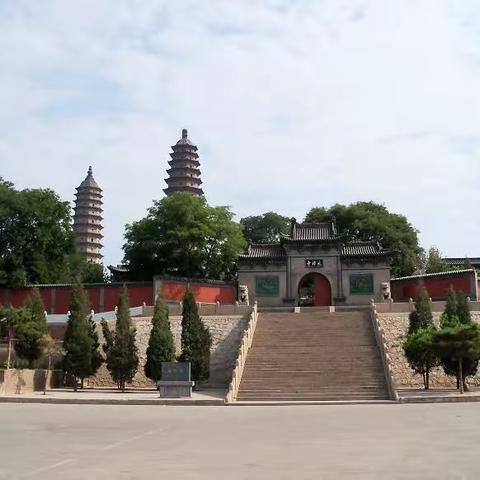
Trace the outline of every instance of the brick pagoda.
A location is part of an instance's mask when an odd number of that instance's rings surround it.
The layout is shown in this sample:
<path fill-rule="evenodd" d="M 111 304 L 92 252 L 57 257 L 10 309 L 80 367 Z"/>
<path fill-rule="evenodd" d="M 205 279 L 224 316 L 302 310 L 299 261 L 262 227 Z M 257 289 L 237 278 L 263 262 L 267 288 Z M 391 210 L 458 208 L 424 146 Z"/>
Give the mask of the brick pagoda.
<path fill-rule="evenodd" d="M 201 173 L 199 169 L 198 150 L 197 146 L 193 145 L 188 136 L 187 129 L 182 129 L 182 137 L 175 145 L 171 147 L 173 151 L 170 155 L 172 159 L 168 162 L 170 167 L 167 171 L 168 176 L 165 180 L 168 186 L 164 191 L 166 195 L 178 192 L 187 192 L 198 195 L 203 195 L 203 191 L 201 188 L 202 181 L 200 177 Z"/>

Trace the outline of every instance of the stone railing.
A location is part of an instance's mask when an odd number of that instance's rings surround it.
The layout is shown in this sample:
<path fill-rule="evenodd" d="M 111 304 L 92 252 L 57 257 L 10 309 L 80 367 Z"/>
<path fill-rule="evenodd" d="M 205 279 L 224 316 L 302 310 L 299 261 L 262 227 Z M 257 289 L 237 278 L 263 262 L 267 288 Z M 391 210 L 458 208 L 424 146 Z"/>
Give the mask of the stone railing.
<path fill-rule="evenodd" d="M 226 397 L 226 403 L 233 403 L 236 399 L 241 381 L 248 352 L 252 344 L 257 322 L 258 316 L 257 303 L 255 302 L 251 312 L 249 322 L 243 336 L 238 353 L 238 355 Z"/>
<path fill-rule="evenodd" d="M 399 399 L 398 393 L 393 374 L 392 360 L 386 350 L 386 338 L 383 330 L 380 324 L 378 316 L 377 306 L 372 299 L 371 310 L 371 318 L 376 340 L 380 353 L 386 379 L 389 396 L 391 400 L 398 401 Z"/>
<path fill-rule="evenodd" d="M 252 309 L 251 306 L 237 303 L 233 304 L 222 304 L 218 303 L 197 303 L 200 316 L 219 315 L 246 315 L 250 313 Z M 175 303 L 168 303 L 169 315 L 174 316 L 182 315 L 182 305 L 180 301 Z M 143 316 L 152 316 L 154 308 L 153 306 L 143 306 Z"/>
<path fill-rule="evenodd" d="M 398 302 L 388 301 L 376 304 L 376 309 L 378 313 L 399 313 L 412 312 L 415 308 L 415 304 L 413 299 L 411 299 L 407 302 Z M 430 300 L 431 309 L 433 313 L 440 313 L 444 311 L 446 303 L 445 301 L 434 301 Z M 470 311 L 480 311 L 480 302 L 468 299 Z"/>

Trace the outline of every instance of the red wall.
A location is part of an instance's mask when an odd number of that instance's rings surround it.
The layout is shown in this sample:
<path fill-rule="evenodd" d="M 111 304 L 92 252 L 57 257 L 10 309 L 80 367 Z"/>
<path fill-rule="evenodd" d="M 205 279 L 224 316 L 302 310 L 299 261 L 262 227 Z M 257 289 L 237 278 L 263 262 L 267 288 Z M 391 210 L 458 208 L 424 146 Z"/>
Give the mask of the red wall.
<path fill-rule="evenodd" d="M 236 286 L 229 284 L 210 284 L 198 282 L 167 280 L 161 280 L 161 292 L 165 299 L 171 301 L 181 301 L 186 290 L 190 288 L 193 292 L 197 302 L 208 303 L 234 304 L 236 300 Z M 113 311 L 118 303 L 119 296 L 123 288 L 123 284 L 108 284 L 84 285 L 90 300 L 91 308 L 96 312 Z M 65 314 L 69 310 L 69 306 L 71 286 L 38 286 L 47 314 Z M 144 304 L 153 305 L 153 283 L 127 284 L 130 307 L 140 306 Z M 0 289 L 0 304 L 11 305 L 15 307 L 22 307 L 32 288 L 22 289 Z"/>
<path fill-rule="evenodd" d="M 181 301 L 188 287 L 193 291 L 196 302 L 207 303 L 214 303 L 218 302 L 222 304 L 234 304 L 236 300 L 236 289 L 234 285 L 221 285 L 201 283 L 194 282 L 190 283 L 184 282 L 178 282 L 170 280 L 161 280 L 160 291 L 163 297 L 169 301 Z"/>
<path fill-rule="evenodd" d="M 392 280 L 391 285 L 392 298 L 396 302 L 407 302 L 410 298 L 415 299 L 419 287 L 424 286 L 426 287 L 430 297 L 435 300 L 445 299 L 451 286 L 458 291 L 462 291 L 473 299 L 477 299 L 475 276 L 474 272 L 465 272 L 457 275 L 453 275 L 430 277 L 426 276 L 422 277 L 414 277 L 407 279 L 396 281 Z"/>
<path fill-rule="evenodd" d="M 119 296 L 123 288 L 123 284 L 107 284 L 103 285 L 84 285 L 89 297 L 91 308 L 96 312 L 113 311 L 118 303 Z M 38 286 L 46 310 L 48 314 L 65 314 L 69 309 L 70 296 L 71 286 Z M 129 299 L 129 303 L 131 307 L 140 306 L 145 302 L 148 306 L 153 304 L 153 283 L 139 284 L 127 284 Z M 9 305 L 16 307 L 21 307 L 30 293 L 31 288 L 26 288 L 22 289 L 0 289 L 0 304 Z"/>

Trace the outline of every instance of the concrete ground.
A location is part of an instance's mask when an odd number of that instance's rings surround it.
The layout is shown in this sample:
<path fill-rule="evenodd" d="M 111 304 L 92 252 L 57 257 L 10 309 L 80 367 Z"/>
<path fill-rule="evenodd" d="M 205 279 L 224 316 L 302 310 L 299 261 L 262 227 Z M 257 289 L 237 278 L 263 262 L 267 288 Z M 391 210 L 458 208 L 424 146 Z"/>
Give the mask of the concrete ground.
<path fill-rule="evenodd" d="M 140 405 L 172 403 L 173 404 L 202 404 L 207 405 L 224 404 L 224 399 L 226 394 L 226 390 L 212 389 L 206 389 L 192 392 L 192 397 L 170 399 L 160 398 L 159 392 L 155 390 L 137 389 L 127 389 L 124 393 L 116 389 L 99 388 L 91 389 L 91 388 L 79 389 L 76 393 L 70 388 L 57 388 L 59 389 L 48 390 L 45 395 L 41 392 L 33 392 L 18 394 L 13 394 L 0 396 L 0 403 L 5 402 L 31 402 L 58 403 L 125 404 Z"/>
<path fill-rule="evenodd" d="M 244 407 L 134 406 L 20 404 L 0 404 L 0 479 L 141 479 L 160 478 L 173 480 L 208 479 L 296 479 L 477 479 L 480 475 L 480 409 L 476 403 L 458 404 L 369 405 Z"/>

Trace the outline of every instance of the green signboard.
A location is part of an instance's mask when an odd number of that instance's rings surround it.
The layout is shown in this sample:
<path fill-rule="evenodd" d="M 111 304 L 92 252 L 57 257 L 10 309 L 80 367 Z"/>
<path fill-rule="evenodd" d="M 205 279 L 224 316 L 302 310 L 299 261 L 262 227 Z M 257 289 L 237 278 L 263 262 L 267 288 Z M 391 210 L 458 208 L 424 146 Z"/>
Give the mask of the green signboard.
<path fill-rule="evenodd" d="M 374 283 L 373 274 L 350 274 L 350 294 L 355 294 L 359 295 L 366 294 L 374 294 Z"/>
<path fill-rule="evenodd" d="M 255 292 L 257 297 L 278 297 L 280 293 L 279 290 L 279 276 L 255 276 Z"/>

